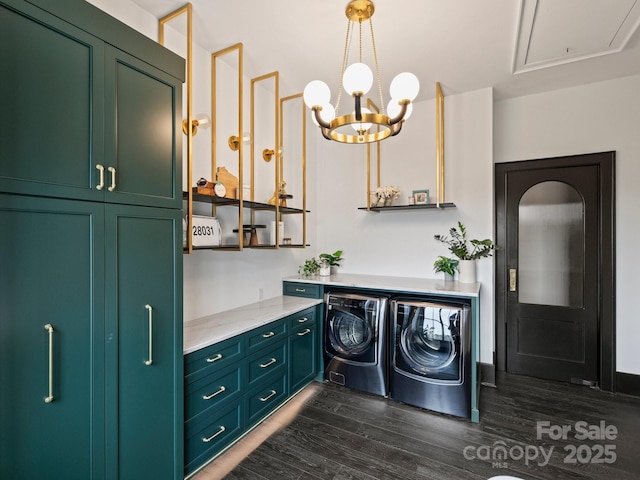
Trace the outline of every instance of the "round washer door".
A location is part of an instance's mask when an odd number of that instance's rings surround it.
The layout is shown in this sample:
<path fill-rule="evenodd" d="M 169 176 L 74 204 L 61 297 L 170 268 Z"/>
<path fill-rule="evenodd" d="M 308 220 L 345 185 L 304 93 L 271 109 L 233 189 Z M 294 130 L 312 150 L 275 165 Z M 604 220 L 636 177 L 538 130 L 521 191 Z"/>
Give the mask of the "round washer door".
<path fill-rule="evenodd" d="M 413 308 L 409 315 L 405 316 L 400 335 L 400 352 L 404 361 L 413 371 L 426 376 L 438 377 L 441 372 L 453 369 L 457 370 L 457 365 L 452 365 L 458 359 L 459 337 L 455 324 L 456 314 L 448 309 L 426 308 Z"/>
<path fill-rule="evenodd" d="M 328 334 L 329 346 L 337 353 L 344 358 L 357 357 L 367 353 L 373 349 L 374 335 L 373 329 L 365 319 L 351 313 L 342 310 L 334 309 L 330 314 L 328 325 Z"/>

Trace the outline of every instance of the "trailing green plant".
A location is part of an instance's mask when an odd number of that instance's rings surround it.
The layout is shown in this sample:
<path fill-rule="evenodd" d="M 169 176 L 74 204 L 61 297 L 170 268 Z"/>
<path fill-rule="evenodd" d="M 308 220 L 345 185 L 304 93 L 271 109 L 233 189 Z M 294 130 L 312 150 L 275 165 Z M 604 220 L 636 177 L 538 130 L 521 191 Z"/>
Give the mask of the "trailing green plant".
<path fill-rule="evenodd" d="M 325 253 L 320 254 L 319 257 L 320 261 L 325 260 L 330 266 L 334 266 L 336 267 L 340 266 L 340 262 L 344 259 L 342 258 L 343 250 L 336 250 L 333 254 Z"/>
<path fill-rule="evenodd" d="M 453 277 L 458 269 L 458 260 L 453 258 L 443 256 L 439 256 L 437 260 L 434 262 L 433 267 L 435 272 L 442 272 L 450 275 Z"/>
<path fill-rule="evenodd" d="M 309 276 L 318 275 L 320 268 L 320 263 L 314 256 L 313 258 L 307 259 L 303 265 L 299 266 L 298 274 L 305 276 Z"/>
<path fill-rule="evenodd" d="M 493 250 L 497 248 L 490 239 L 479 240 L 473 239 L 468 240 L 466 229 L 462 223 L 458 220 L 457 227 L 452 227 L 449 231 L 449 236 L 441 235 L 434 235 L 434 239 L 439 241 L 448 245 L 449 251 L 460 260 L 473 260 L 491 256 Z"/>

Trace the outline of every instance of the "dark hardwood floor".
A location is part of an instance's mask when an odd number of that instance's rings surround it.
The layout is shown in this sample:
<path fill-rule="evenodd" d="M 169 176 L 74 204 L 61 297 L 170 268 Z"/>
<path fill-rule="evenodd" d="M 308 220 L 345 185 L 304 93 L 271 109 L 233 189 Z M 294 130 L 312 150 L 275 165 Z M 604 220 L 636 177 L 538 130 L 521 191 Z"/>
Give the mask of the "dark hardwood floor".
<path fill-rule="evenodd" d="M 585 387 L 499 373 L 496 388 L 482 386 L 480 400 L 481 419 L 479 424 L 401 404 L 394 401 L 325 383 L 311 384 L 314 390 L 288 424 L 282 426 L 236 466 L 224 479 L 297 479 L 301 480 L 392 479 L 485 479 L 500 475 L 510 475 L 526 479 L 640 479 L 640 399 L 605 393 Z"/>

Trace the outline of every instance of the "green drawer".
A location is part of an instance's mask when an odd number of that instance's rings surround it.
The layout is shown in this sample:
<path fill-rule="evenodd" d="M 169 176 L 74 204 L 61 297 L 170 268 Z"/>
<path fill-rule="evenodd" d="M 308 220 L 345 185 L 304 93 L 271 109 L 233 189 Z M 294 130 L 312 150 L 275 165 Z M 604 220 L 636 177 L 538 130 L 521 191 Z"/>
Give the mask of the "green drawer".
<path fill-rule="evenodd" d="M 189 420 L 213 407 L 219 408 L 236 398 L 240 397 L 243 374 L 244 370 L 243 365 L 236 365 L 215 374 L 206 376 L 188 385 L 185 389 L 185 420 Z"/>
<path fill-rule="evenodd" d="M 261 386 L 251 391 L 246 398 L 247 426 L 251 426 L 270 412 L 287 398 L 287 376 L 285 370 L 284 374 L 279 375 L 275 378 Z"/>
<path fill-rule="evenodd" d="M 247 353 L 252 353 L 262 348 L 266 348 L 277 343 L 286 337 L 287 331 L 287 324 L 285 319 L 281 319 L 250 331 L 245 334 L 247 345 Z"/>
<path fill-rule="evenodd" d="M 289 322 L 289 329 L 290 333 L 296 332 L 302 329 L 309 328 L 315 326 L 316 318 L 316 307 L 312 307 L 305 310 L 287 317 Z"/>
<path fill-rule="evenodd" d="M 197 422 L 187 422 L 185 432 L 185 473 L 189 474 L 218 453 L 241 435 L 244 426 L 243 417 L 243 402 L 239 402 L 220 412 L 214 412 L 209 416 Z"/>
<path fill-rule="evenodd" d="M 189 383 L 226 367 L 235 361 L 243 357 L 244 353 L 243 344 L 243 336 L 236 336 L 188 354 L 185 358 L 185 377 L 186 383 Z"/>
<path fill-rule="evenodd" d="M 252 387 L 264 379 L 274 371 L 278 370 L 286 365 L 287 351 L 287 342 L 284 340 L 274 347 L 261 351 L 254 355 L 248 358 L 248 379 L 247 386 Z"/>
<path fill-rule="evenodd" d="M 308 283 L 304 283 L 284 282 L 283 289 L 284 295 L 297 296 L 301 297 L 316 298 L 322 298 L 321 287 L 320 285 Z"/>

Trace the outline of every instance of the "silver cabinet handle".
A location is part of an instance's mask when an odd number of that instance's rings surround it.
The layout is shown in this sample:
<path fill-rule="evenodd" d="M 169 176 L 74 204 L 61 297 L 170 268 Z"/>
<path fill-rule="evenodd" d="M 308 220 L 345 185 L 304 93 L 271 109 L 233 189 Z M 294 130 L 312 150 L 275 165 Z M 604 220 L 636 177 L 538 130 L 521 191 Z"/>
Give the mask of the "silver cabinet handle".
<path fill-rule="evenodd" d="M 302 331 L 297 333 L 298 336 L 303 336 L 311 332 L 312 331 L 308 328 Z"/>
<path fill-rule="evenodd" d="M 263 338 L 269 338 L 275 335 L 275 333 L 271 331 L 262 335 Z"/>
<path fill-rule="evenodd" d="M 278 361 L 274 358 L 271 358 L 271 360 L 264 364 L 260 364 L 260 367 L 263 368 L 269 367 L 271 365 L 277 362 Z"/>
<path fill-rule="evenodd" d="M 260 401 L 263 402 L 267 401 L 268 400 L 278 393 L 274 390 L 271 390 L 270 394 L 265 397 L 260 398 Z"/>
<path fill-rule="evenodd" d="M 209 437 L 205 438 L 202 439 L 203 442 L 208 443 L 219 435 L 223 433 L 226 429 L 224 426 L 220 426 L 219 430 L 216 433 Z"/>
<path fill-rule="evenodd" d="M 296 288 L 295 291 L 299 293 L 305 293 L 306 291 L 306 289 L 302 288 L 303 289 L 299 288 Z"/>
<path fill-rule="evenodd" d="M 303 317 L 299 319 L 298 320 L 299 323 L 304 323 L 308 321 L 308 318 L 306 317 Z"/>
<path fill-rule="evenodd" d="M 105 184 L 104 181 L 104 166 L 100 164 L 96 164 L 96 168 L 99 172 L 99 182 L 97 186 L 96 185 L 96 190 L 101 190 L 103 189 Z"/>
<path fill-rule="evenodd" d="M 206 359 L 207 363 L 212 363 L 223 358 L 223 355 L 219 353 L 214 357 L 208 358 Z"/>
<path fill-rule="evenodd" d="M 43 327 L 48 331 L 49 337 L 48 362 L 48 396 L 44 398 L 45 403 L 50 403 L 54 400 L 53 391 L 53 334 L 54 330 L 51 324 L 47 324 Z"/>
<path fill-rule="evenodd" d="M 208 400 L 226 391 L 226 387 L 224 386 L 220 386 L 220 388 L 215 392 L 209 395 L 205 395 L 202 397 L 204 400 Z"/>
<path fill-rule="evenodd" d="M 108 170 L 111 174 L 111 184 L 108 188 L 108 192 L 112 192 L 115 190 L 116 186 L 116 170 L 114 167 L 110 166 L 109 168 L 108 166 Z"/>
<path fill-rule="evenodd" d="M 153 329 L 153 309 L 151 305 L 147 304 L 146 303 L 145 308 L 148 312 L 149 336 L 148 355 L 148 359 L 144 363 L 148 366 L 153 363 L 152 357 L 153 337 L 152 333 Z"/>

